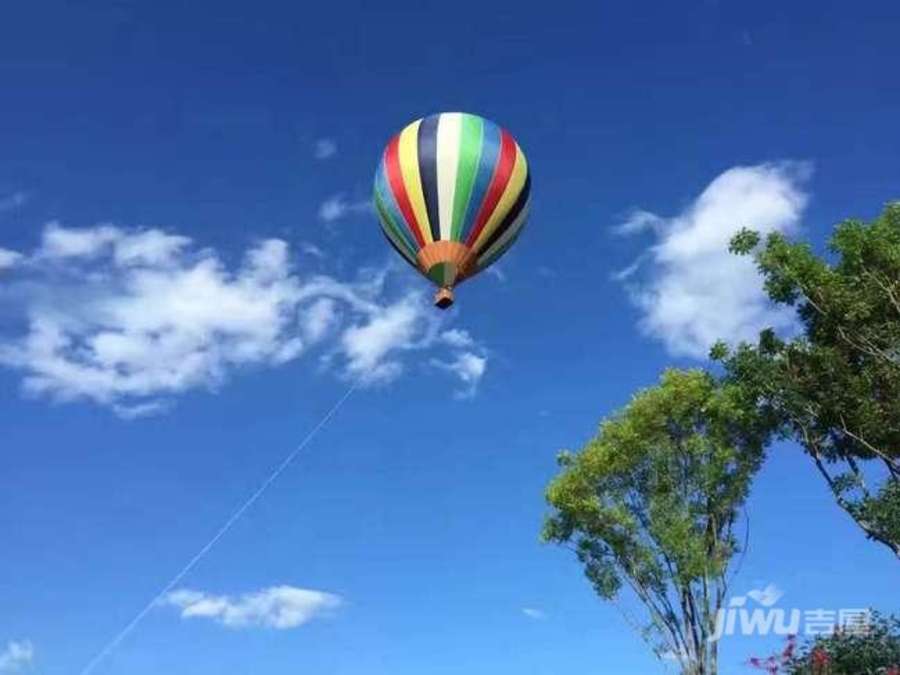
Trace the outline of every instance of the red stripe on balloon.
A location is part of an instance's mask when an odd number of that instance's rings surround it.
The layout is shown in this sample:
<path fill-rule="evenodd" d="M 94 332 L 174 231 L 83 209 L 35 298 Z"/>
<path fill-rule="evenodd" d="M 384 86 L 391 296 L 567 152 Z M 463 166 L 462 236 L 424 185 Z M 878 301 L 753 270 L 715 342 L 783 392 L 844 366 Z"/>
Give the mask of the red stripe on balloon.
<path fill-rule="evenodd" d="M 478 238 L 500 199 L 511 177 L 516 157 L 516 144 L 512 136 L 505 130 L 501 130 L 501 147 L 495 170 L 472 229 L 466 242 L 467 246 L 472 246 Z"/>
<path fill-rule="evenodd" d="M 425 246 L 425 241 L 411 204 L 403 179 L 399 159 L 399 134 L 391 140 L 386 149 L 384 158 L 389 184 L 399 207 L 408 225 L 409 229 L 416 239 L 420 247 Z"/>

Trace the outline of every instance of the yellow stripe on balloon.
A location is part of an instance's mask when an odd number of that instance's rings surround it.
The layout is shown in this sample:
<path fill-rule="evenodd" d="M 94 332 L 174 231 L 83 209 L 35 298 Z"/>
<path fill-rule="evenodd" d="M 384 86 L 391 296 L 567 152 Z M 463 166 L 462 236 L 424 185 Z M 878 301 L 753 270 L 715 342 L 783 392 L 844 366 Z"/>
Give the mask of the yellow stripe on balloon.
<path fill-rule="evenodd" d="M 400 135 L 398 148 L 399 162 L 404 183 L 411 205 L 420 229 L 426 242 L 434 242 L 431 230 L 422 187 L 418 161 L 418 132 L 422 120 L 418 120 L 404 128 Z"/>
<path fill-rule="evenodd" d="M 476 251 L 487 240 L 504 219 L 511 209 L 523 188 L 527 177 L 527 163 L 525 157 L 517 143 L 516 145 L 516 160 L 510 178 L 504 191 L 473 247 Z"/>

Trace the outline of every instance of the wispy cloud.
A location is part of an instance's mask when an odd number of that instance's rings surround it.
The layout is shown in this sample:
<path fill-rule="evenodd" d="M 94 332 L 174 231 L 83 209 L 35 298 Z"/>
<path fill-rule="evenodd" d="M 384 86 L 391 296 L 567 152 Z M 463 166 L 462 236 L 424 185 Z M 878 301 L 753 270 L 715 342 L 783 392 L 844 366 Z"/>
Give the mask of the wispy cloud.
<path fill-rule="evenodd" d="M 451 373 L 456 376 L 463 386 L 455 391 L 456 398 L 469 398 L 474 395 L 487 367 L 487 357 L 467 351 L 458 354 L 451 360 L 432 359 L 431 363 L 436 367 Z"/>
<path fill-rule="evenodd" d="M 0 248 L 0 271 L 14 266 L 22 258 L 21 254 L 11 250 Z"/>
<path fill-rule="evenodd" d="M 665 225 L 665 219 L 651 212 L 641 209 L 632 209 L 619 224 L 614 227 L 613 232 L 618 235 L 627 236 L 650 230 L 657 230 Z"/>
<path fill-rule="evenodd" d="M 524 615 L 530 619 L 535 620 L 543 620 L 547 618 L 546 613 L 542 610 L 535 608 L 526 607 L 521 610 Z"/>
<path fill-rule="evenodd" d="M 315 258 L 324 259 L 326 256 L 325 252 L 318 246 L 312 243 L 308 242 L 302 242 L 300 245 L 300 250 L 304 253 Z"/>
<path fill-rule="evenodd" d="M 319 138 L 314 145 L 313 152 L 315 158 L 319 160 L 329 159 L 337 154 L 338 149 L 336 141 L 330 138 Z"/>
<path fill-rule="evenodd" d="M 18 673 L 24 671 L 32 662 L 34 658 L 34 649 L 32 643 L 27 641 L 12 641 L 8 642 L 5 648 L 0 651 L 0 673 Z"/>
<path fill-rule="evenodd" d="M 466 330 L 453 328 L 445 331 L 441 333 L 440 338 L 441 341 L 452 347 L 461 348 L 465 348 L 474 346 L 475 342 L 471 335 Z"/>
<path fill-rule="evenodd" d="M 811 172 L 810 164 L 796 162 L 783 162 L 731 168 L 715 178 L 693 202 L 677 216 L 665 217 L 638 210 L 616 228 L 617 233 L 632 234 L 650 229 L 655 235 L 655 242 L 635 262 L 614 276 L 625 286 L 632 301 L 641 311 L 640 329 L 646 334 L 661 341 L 673 355 L 704 358 L 712 344 L 719 338 L 732 343 L 754 338 L 761 328 L 788 329 L 792 323 L 792 313 L 773 306 L 768 300 L 753 261 L 728 253 L 728 242 L 741 227 L 748 227 L 764 233 L 793 231 L 798 225 L 808 200 L 804 186 Z"/>
<path fill-rule="evenodd" d="M 287 243 L 278 239 L 263 240 L 246 249 L 239 264 L 230 266 L 215 250 L 198 247 L 190 238 L 156 229 L 136 230 L 107 225 L 75 230 L 52 223 L 45 228 L 40 246 L 28 255 L 9 251 L 10 266 L 4 281 L 4 301 L 20 312 L 27 329 L 24 334 L 0 334 L 0 364 L 22 372 L 25 393 L 64 401 L 89 400 L 109 407 L 122 417 L 131 418 L 157 414 L 170 408 L 175 395 L 193 388 L 217 389 L 235 372 L 250 366 L 276 367 L 296 360 L 315 348 L 341 377 L 360 380 L 364 385 L 383 384 L 403 374 L 415 353 L 434 357 L 452 346 L 439 336 L 448 331 L 445 318 L 434 311 L 421 292 L 386 284 L 393 268 L 365 271 L 351 281 L 320 274 L 303 277 L 295 270 Z M 461 364 L 447 370 L 472 392 L 487 363 L 478 366 Z M 470 336 L 469 352 L 481 349 Z"/>
<path fill-rule="evenodd" d="M 363 378 L 363 382 L 374 383 L 394 380 L 401 373 L 402 365 L 399 359 L 388 357 L 391 352 L 415 349 L 424 343 L 433 341 L 433 333 L 437 327 L 435 322 L 422 335 L 420 322 L 421 316 L 416 296 L 410 295 L 393 304 L 367 321 L 350 327 L 342 334 L 341 345 L 343 352 L 347 357 L 347 369 L 352 376 Z"/>
<path fill-rule="evenodd" d="M 14 210 L 23 206 L 28 202 L 29 194 L 23 191 L 17 191 L 4 195 L 0 195 L 0 212 L 2 212 Z"/>
<path fill-rule="evenodd" d="M 38 256 L 46 258 L 89 258 L 107 251 L 107 246 L 116 244 L 123 239 L 121 230 L 111 225 L 100 225 L 92 228 L 78 229 L 71 229 L 63 227 L 57 222 L 51 222 L 44 229 L 41 246 L 37 253 Z M 129 246 L 134 245 L 137 237 L 146 237 L 145 233 L 132 234 L 127 240 Z M 167 239 L 168 235 L 153 229 L 152 233 L 155 238 Z M 114 256 L 119 247 L 116 245 L 114 251 Z M 169 246 L 170 250 L 177 247 Z"/>
<path fill-rule="evenodd" d="M 171 592 L 161 601 L 162 605 L 179 608 L 182 619 L 207 619 L 231 629 L 264 628 L 283 630 L 299 627 L 314 619 L 327 615 L 341 606 L 342 600 L 339 596 L 329 593 L 283 585 L 237 596 L 215 595 L 195 590 L 183 589 Z"/>
<path fill-rule="evenodd" d="M 495 263 L 489 267 L 485 270 L 488 275 L 492 276 L 502 283 L 506 282 L 507 277 L 504 271 L 500 266 Z"/>
<path fill-rule="evenodd" d="M 646 251 L 636 258 L 632 263 L 621 269 L 613 271 L 610 275 L 611 279 L 618 282 L 626 282 L 634 276 L 641 268 L 650 254 L 650 251 Z"/>
<path fill-rule="evenodd" d="M 369 200 L 358 200 L 354 201 L 348 200 L 344 194 L 337 194 L 328 198 L 320 205 L 318 213 L 319 219 L 326 223 L 332 223 L 352 216 L 371 212 L 372 207 Z"/>
<path fill-rule="evenodd" d="M 482 378 L 486 371 L 488 359 L 486 352 L 466 330 L 456 328 L 442 331 L 438 340 L 455 350 L 451 360 L 432 359 L 432 365 L 451 373 L 461 382 L 462 387 L 455 391 L 455 397 L 460 398 L 470 398 L 475 394 Z"/>

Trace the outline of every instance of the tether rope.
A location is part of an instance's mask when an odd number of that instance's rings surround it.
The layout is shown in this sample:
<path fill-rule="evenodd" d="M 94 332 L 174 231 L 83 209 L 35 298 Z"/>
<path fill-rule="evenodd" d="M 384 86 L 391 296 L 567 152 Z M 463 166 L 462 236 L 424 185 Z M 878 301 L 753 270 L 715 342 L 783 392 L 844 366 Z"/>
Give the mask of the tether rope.
<path fill-rule="evenodd" d="M 246 512 L 266 491 L 291 464 L 315 436 L 337 412 L 358 387 L 361 380 L 357 379 L 346 392 L 284 459 L 258 488 L 225 522 L 216 533 L 164 587 L 94 656 L 80 672 L 80 675 L 88 675 L 119 646 L 122 642 L 159 603 L 179 584 Z"/>

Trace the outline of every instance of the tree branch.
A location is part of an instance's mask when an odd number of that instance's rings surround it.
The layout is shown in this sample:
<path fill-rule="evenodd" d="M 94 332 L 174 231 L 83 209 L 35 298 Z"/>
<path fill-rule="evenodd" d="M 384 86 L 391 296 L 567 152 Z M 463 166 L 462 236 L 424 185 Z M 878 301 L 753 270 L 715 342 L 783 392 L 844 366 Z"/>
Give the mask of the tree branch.
<path fill-rule="evenodd" d="M 841 424 L 842 428 L 842 432 L 850 438 L 855 440 L 884 461 L 890 470 L 892 476 L 897 477 L 900 472 L 900 461 L 894 459 L 867 441 L 862 437 L 852 432 L 847 425 L 843 415 L 840 415 Z"/>

